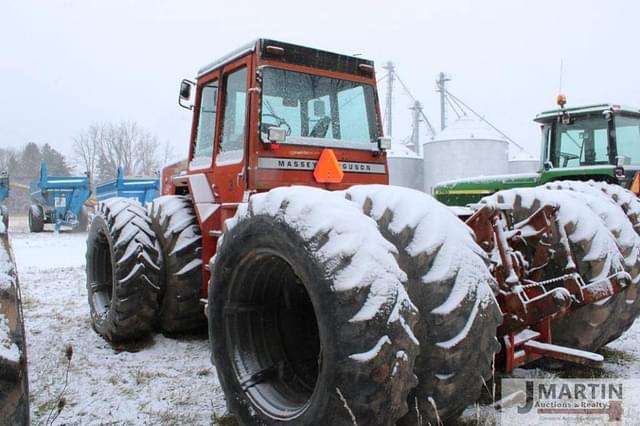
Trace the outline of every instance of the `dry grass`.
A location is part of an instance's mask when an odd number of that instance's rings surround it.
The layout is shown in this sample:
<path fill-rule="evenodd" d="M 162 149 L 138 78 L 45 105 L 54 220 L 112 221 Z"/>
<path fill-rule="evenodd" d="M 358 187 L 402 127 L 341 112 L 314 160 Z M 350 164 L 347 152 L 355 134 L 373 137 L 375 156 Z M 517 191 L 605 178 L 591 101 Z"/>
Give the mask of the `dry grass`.
<path fill-rule="evenodd" d="M 239 423 L 235 416 L 228 414 L 226 414 L 222 416 L 217 416 L 214 412 L 213 417 L 213 424 L 219 426 L 239 426 Z"/>
<path fill-rule="evenodd" d="M 136 385 L 141 385 L 146 383 L 156 378 L 169 377 L 168 375 L 162 372 L 158 371 L 149 371 L 142 368 L 138 368 L 131 372 L 131 373 L 135 381 Z"/>
<path fill-rule="evenodd" d="M 211 370 L 207 368 L 199 370 L 196 374 L 201 377 L 205 376 L 209 376 L 211 374 Z"/>

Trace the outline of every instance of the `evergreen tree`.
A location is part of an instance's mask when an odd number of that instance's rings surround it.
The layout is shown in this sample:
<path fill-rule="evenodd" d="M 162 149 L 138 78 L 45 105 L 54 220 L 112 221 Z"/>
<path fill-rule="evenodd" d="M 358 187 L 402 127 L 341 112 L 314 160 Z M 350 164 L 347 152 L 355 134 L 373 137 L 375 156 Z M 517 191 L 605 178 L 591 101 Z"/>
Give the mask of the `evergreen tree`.
<path fill-rule="evenodd" d="M 29 142 L 24 148 L 20 157 L 20 166 L 13 173 L 15 178 L 29 181 L 35 179 L 39 176 L 40 165 L 42 160 L 42 154 L 40 149 L 37 144 L 33 142 Z"/>
<path fill-rule="evenodd" d="M 61 176 L 70 176 L 70 170 L 63 155 L 59 152 L 53 148 L 47 143 L 45 143 L 42 148 L 41 153 L 42 161 L 46 162 L 48 166 L 48 171 L 50 175 Z"/>

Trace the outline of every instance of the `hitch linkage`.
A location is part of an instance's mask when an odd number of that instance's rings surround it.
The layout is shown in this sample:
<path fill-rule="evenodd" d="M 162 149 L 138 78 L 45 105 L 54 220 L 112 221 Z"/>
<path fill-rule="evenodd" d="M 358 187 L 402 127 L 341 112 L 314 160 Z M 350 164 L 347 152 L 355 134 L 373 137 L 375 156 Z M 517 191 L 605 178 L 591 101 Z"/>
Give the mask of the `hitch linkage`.
<path fill-rule="evenodd" d="M 610 297 L 622 291 L 632 280 L 627 272 L 620 272 L 600 280 L 586 283 L 576 271 L 576 266 L 566 232 L 557 220 L 558 206 L 544 205 L 522 222 L 514 224 L 510 214 L 510 208 L 501 205 L 481 204 L 476 206 L 476 212 L 465 221 L 475 233 L 477 243 L 486 251 L 492 262 L 492 271 L 498 284 L 495 295 L 503 315 L 503 323 L 497 330 L 504 349 L 499 357 L 504 371 L 509 372 L 514 368 L 544 357 L 548 357 L 593 366 L 602 363 L 602 355 L 552 344 L 551 321 L 584 306 Z M 543 280 L 545 269 L 554 255 L 566 258 L 563 275 Z M 560 247 L 556 251 L 551 247 Z"/>

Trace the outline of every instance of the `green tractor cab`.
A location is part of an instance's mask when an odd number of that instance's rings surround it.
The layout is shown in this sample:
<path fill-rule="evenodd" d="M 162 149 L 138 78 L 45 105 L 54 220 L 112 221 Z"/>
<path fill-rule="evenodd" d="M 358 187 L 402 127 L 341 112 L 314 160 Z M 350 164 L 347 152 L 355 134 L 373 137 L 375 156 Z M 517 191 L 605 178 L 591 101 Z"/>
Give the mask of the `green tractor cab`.
<path fill-rule="evenodd" d="M 558 180 L 603 181 L 630 189 L 640 166 L 640 110 L 607 104 L 574 108 L 563 108 L 542 112 L 533 120 L 541 124 L 542 133 L 541 166 L 537 173 L 490 176 L 443 182 L 433 188 L 432 193 L 440 201 L 446 204 L 459 206 L 478 202 L 483 197 L 504 189 L 531 187 Z"/>

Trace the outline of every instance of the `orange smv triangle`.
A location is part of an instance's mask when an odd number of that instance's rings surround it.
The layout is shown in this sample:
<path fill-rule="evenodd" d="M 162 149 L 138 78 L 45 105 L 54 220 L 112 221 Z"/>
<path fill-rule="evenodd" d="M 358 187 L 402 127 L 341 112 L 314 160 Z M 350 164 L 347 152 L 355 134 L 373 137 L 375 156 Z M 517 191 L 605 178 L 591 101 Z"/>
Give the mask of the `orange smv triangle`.
<path fill-rule="evenodd" d="M 321 183 L 340 183 L 344 177 L 344 173 L 332 149 L 325 148 L 322 152 L 313 173 L 316 182 Z"/>
<path fill-rule="evenodd" d="M 637 195 L 639 195 L 640 193 L 640 173 L 636 173 L 632 184 L 630 190 Z"/>

